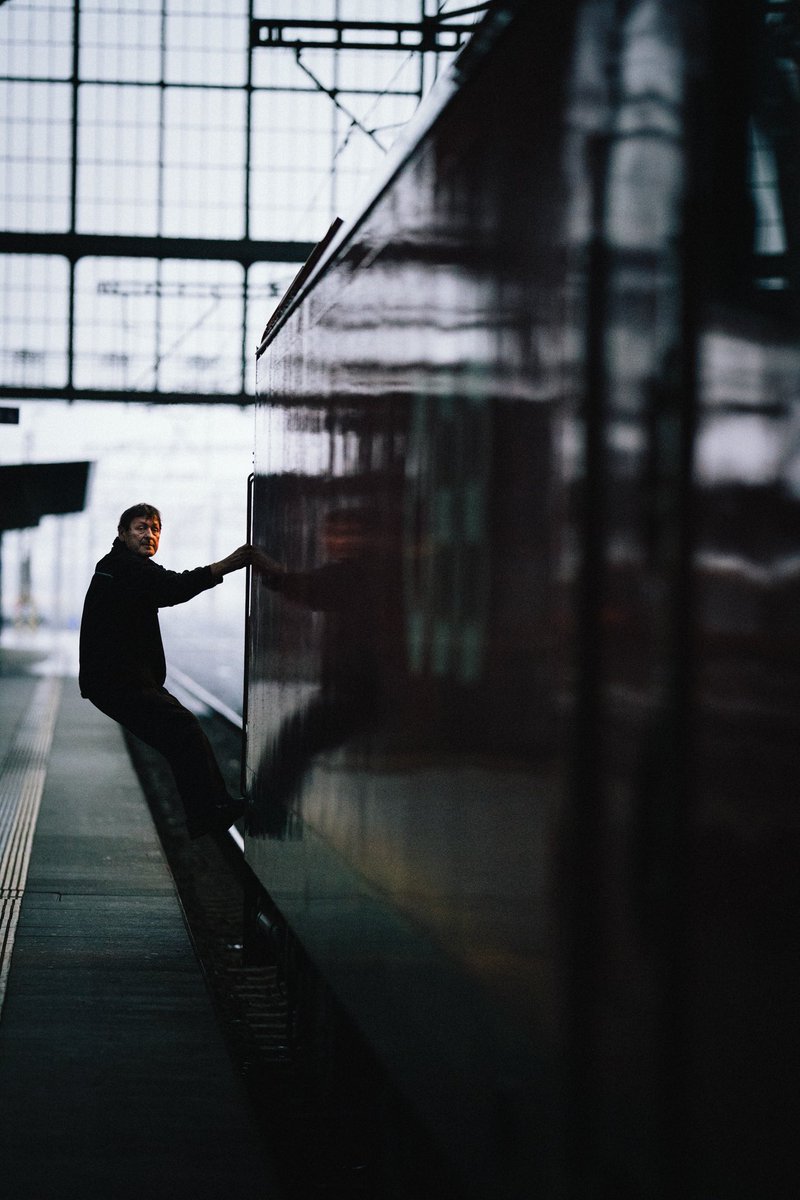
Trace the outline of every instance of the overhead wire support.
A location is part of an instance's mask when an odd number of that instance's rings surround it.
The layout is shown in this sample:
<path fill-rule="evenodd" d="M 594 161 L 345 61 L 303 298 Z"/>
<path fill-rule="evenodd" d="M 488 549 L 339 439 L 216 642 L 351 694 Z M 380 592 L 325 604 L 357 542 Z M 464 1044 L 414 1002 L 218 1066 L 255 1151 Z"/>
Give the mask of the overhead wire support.
<path fill-rule="evenodd" d="M 357 128 L 374 142 L 385 154 L 386 150 L 376 135 L 376 131 L 370 129 L 363 125 L 355 115 L 340 102 L 337 90 L 326 87 L 318 78 L 303 62 L 301 56 L 302 48 L 298 46 L 296 50 L 296 59 L 298 67 L 309 77 L 318 89 L 329 97 L 334 104 L 350 120 L 350 128 Z"/>
<path fill-rule="evenodd" d="M 392 51 L 453 51 L 463 46 L 475 30 L 474 23 L 451 24 L 449 14 L 442 13 L 416 22 L 404 22 L 313 20 L 274 18 L 256 19 L 251 22 L 251 48 L 270 48 Z M 484 10 L 485 4 L 473 8 L 462 10 L 459 16 Z"/>

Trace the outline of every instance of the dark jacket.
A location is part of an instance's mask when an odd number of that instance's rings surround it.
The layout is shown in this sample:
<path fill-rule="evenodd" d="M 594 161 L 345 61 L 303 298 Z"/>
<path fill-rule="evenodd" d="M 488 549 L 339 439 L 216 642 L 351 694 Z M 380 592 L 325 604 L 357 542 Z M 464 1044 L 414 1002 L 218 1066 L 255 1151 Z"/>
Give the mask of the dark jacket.
<path fill-rule="evenodd" d="M 164 685 L 166 667 L 157 609 L 183 603 L 222 580 L 215 580 L 208 565 L 180 573 L 167 570 L 146 557 L 134 554 L 117 538 L 110 552 L 98 562 L 85 599 L 80 632 L 80 664 L 79 683 L 81 694 L 88 697 L 121 688 L 157 686 Z"/>

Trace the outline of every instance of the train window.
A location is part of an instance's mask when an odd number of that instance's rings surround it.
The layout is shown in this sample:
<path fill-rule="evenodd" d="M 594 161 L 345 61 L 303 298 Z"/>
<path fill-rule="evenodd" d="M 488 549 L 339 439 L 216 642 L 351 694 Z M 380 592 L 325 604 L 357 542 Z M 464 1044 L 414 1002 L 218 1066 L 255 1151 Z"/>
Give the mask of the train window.
<path fill-rule="evenodd" d="M 750 185 L 755 207 L 755 255 L 783 255 L 787 249 L 783 215 L 779 192 L 775 157 L 767 140 L 754 124 L 751 129 L 750 162 Z M 763 275 L 759 281 L 762 287 L 785 286 L 785 279 L 778 272 L 769 276 Z"/>
<path fill-rule="evenodd" d="M 800 132 L 800 16 L 797 5 L 786 0 L 765 0 L 762 39 L 755 63 L 753 108 L 749 131 L 748 178 L 753 211 L 753 240 L 754 284 L 757 291 L 798 292 L 798 222 L 800 218 L 800 177 L 796 149 Z"/>

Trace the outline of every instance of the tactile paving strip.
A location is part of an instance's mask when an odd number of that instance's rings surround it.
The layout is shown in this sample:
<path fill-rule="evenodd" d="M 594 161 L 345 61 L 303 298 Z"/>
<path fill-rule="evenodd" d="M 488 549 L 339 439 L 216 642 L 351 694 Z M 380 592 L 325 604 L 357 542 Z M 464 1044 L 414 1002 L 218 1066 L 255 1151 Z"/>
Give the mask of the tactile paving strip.
<path fill-rule="evenodd" d="M 0 1016 L 5 995 L 15 934 L 29 865 L 31 848 L 42 795 L 61 691 L 61 680 L 56 677 L 42 679 L 37 685 L 28 709 L 19 726 L 0 772 Z"/>

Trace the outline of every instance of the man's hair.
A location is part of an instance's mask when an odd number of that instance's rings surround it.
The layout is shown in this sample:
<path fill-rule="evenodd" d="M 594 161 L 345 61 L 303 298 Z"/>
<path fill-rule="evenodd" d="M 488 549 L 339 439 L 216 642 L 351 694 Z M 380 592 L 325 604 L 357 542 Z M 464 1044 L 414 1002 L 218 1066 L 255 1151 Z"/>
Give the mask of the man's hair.
<path fill-rule="evenodd" d="M 139 503 L 125 510 L 120 516 L 118 526 L 118 531 L 125 531 L 129 529 L 132 522 L 135 518 L 140 517 L 157 520 L 160 529 L 162 524 L 161 515 L 158 509 L 151 505 L 144 503 Z"/>

